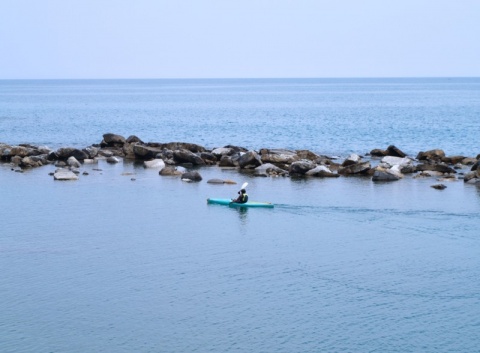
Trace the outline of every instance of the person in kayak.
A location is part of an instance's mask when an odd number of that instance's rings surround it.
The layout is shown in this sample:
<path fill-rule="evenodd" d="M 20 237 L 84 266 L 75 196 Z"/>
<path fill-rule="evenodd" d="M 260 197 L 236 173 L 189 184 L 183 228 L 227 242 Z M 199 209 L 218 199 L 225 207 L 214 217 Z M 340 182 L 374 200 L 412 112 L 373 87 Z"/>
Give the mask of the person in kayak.
<path fill-rule="evenodd" d="M 232 200 L 232 202 L 237 203 L 246 203 L 248 200 L 248 196 L 245 189 L 241 189 L 238 193 L 239 195 L 236 200 Z"/>

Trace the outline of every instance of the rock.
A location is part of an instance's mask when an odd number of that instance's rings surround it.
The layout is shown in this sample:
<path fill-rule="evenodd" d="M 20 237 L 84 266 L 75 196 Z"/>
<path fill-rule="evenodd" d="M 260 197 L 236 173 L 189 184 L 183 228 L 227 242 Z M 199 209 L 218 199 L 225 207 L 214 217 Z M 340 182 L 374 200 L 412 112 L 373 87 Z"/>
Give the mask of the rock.
<path fill-rule="evenodd" d="M 351 165 L 353 165 L 358 163 L 361 161 L 361 157 L 359 155 L 355 154 L 351 154 L 342 164 L 341 166 L 344 167 Z"/>
<path fill-rule="evenodd" d="M 228 156 L 234 153 L 234 149 L 232 148 L 227 148 L 224 147 L 220 148 L 216 148 L 211 151 L 211 152 L 217 159 L 221 159 L 224 156 Z"/>
<path fill-rule="evenodd" d="M 313 161 L 317 163 L 323 158 L 326 158 L 321 156 L 320 156 L 315 153 L 308 150 L 296 150 L 296 153 L 298 157 L 298 160 L 303 159 L 309 160 Z"/>
<path fill-rule="evenodd" d="M 20 146 L 12 146 L 10 149 L 10 156 L 13 157 L 13 156 L 26 157 L 28 156 L 29 151 L 26 147 Z"/>
<path fill-rule="evenodd" d="M 224 181 L 221 179 L 211 179 L 207 181 L 207 183 L 212 184 L 224 184 Z"/>
<path fill-rule="evenodd" d="M 86 159 L 82 162 L 85 164 L 95 164 L 97 161 L 98 160 L 92 159 Z"/>
<path fill-rule="evenodd" d="M 393 145 L 389 145 L 386 151 L 386 152 L 388 156 L 391 156 L 403 158 L 406 157 L 406 154 L 395 146 Z"/>
<path fill-rule="evenodd" d="M 428 160 L 439 161 L 443 158 L 445 157 L 445 153 L 443 150 L 439 149 L 433 149 L 435 150 L 431 150 L 424 152 L 419 152 L 416 158 L 419 160 Z"/>
<path fill-rule="evenodd" d="M 434 184 L 436 185 L 432 185 L 431 187 L 438 190 L 442 190 L 447 188 L 448 187 L 443 184 Z"/>
<path fill-rule="evenodd" d="M 112 156 L 110 157 L 108 157 L 106 161 L 111 164 L 115 164 L 120 162 L 120 159 L 116 157 Z"/>
<path fill-rule="evenodd" d="M 457 164 L 462 162 L 466 157 L 462 156 L 452 156 L 448 157 L 445 157 L 441 158 L 441 160 L 443 163 L 452 164 Z"/>
<path fill-rule="evenodd" d="M 167 166 L 160 170 L 159 175 L 164 176 L 178 176 L 183 174 L 183 172 L 172 166 Z"/>
<path fill-rule="evenodd" d="M 196 182 L 203 180 L 202 179 L 201 175 L 196 171 L 192 171 L 182 174 L 181 179 L 185 181 L 189 181 Z"/>
<path fill-rule="evenodd" d="M 397 170 L 393 169 L 386 169 L 379 167 L 377 167 L 372 177 L 372 181 L 378 182 L 383 181 L 395 181 L 399 180 L 403 177 L 401 173 Z"/>
<path fill-rule="evenodd" d="M 13 165 L 17 165 L 17 166 L 21 164 L 23 159 L 21 156 L 20 156 L 14 155 L 16 156 L 11 157 L 10 161 Z"/>
<path fill-rule="evenodd" d="M 234 159 L 231 157 L 233 156 L 223 155 L 220 160 L 219 162 L 219 166 L 222 167 L 235 167 L 236 165 Z"/>
<path fill-rule="evenodd" d="M 348 167 L 343 167 L 339 168 L 338 173 L 342 175 L 364 174 L 366 174 L 370 171 L 371 167 L 371 165 L 369 161 L 365 162 L 362 162 L 347 166 Z"/>
<path fill-rule="evenodd" d="M 443 164 L 419 164 L 415 167 L 417 171 L 435 171 L 443 173 L 453 173 L 453 174 L 457 173 L 454 169 L 447 166 Z"/>
<path fill-rule="evenodd" d="M 316 163 L 313 162 L 309 160 L 300 160 L 295 162 L 290 165 L 289 172 L 290 174 L 305 175 L 308 171 L 313 169 L 316 167 Z"/>
<path fill-rule="evenodd" d="M 43 165 L 41 162 L 37 161 L 34 160 L 33 157 L 24 157 L 19 164 L 22 168 L 31 168 L 38 167 Z"/>
<path fill-rule="evenodd" d="M 99 149 L 97 156 L 94 158 L 97 159 L 99 157 L 104 157 L 103 159 L 114 156 L 114 153 L 110 150 L 101 149 L 100 151 Z"/>
<path fill-rule="evenodd" d="M 126 140 L 126 143 L 130 144 L 137 143 L 144 144 L 144 143 L 141 139 L 134 135 L 129 136 Z"/>
<path fill-rule="evenodd" d="M 415 178 L 419 178 L 436 177 L 440 177 L 444 175 L 442 172 L 434 171 L 425 171 L 421 172 L 413 177 Z"/>
<path fill-rule="evenodd" d="M 464 175 L 464 182 L 469 182 L 471 180 L 476 179 L 480 179 L 480 173 L 477 172 L 479 171 L 470 171 Z"/>
<path fill-rule="evenodd" d="M 468 158 L 470 157 L 465 158 L 465 159 L 461 161 L 461 164 L 466 165 L 473 165 L 478 162 L 477 161 L 475 158 Z"/>
<path fill-rule="evenodd" d="M 206 165 L 214 165 L 217 163 L 217 159 L 213 153 L 205 152 L 201 152 L 200 154 L 200 158 L 203 160 Z"/>
<path fill-rule="evenodd" d="M 67 148 L 60 148 L 55 152 L 56 156 L 60 159 L 66 160 L 70 157 L 74 157 L 78 160 L 80 161 L 86 159 L 90 158 L 89 157 L 84 151 L 74 148 L 70 147 L 65 147 Z"/>
<path fill-rule="evenodd" d="M 412 173 L 416 171 L 416 168 L 413 160 L 407 157 L 402 157 L 387 156 L 383 158 L 382 159 L 380 165 L 382 167 L 385 169 L 389 169 L 395 166 L 399 166 L 399 172 L 404 173 Z"/>
<path fill-rule="evenodd" d="M 378 149 L 374 149 L 370 151 L 370 155 L 373 156 L 378 157 L 382 157 L 387 156 L 388 152 L 384 150 Z"/>
<path fill-rule="evenodd" d="M 165 168 L 165 162 L 161 159 L 156 159 L 149 161 L 145 161 L 143 162 L 144 168 L 154 169 L 158 169 L 160 170 L 164 168 Z"/>
<path fill-rule="evenodd" d="M 205 162 L 199 156 L 192 152 L 186 149 L 183 149 L 179 150 L 175 150 L 173 153 L 173 157 L 176 163 L 190 163 L 193 165 L 205 165 Z"/>
<path fill-rule="evenodd" d="M 67 159 L 67 165 L 71 166 L 69 167 L 79 168 L 81 167 L 81 163 L 74 157 L 72 156 Z"/>
<path fill-rule="evenodd" d="M 180 150 L 185 149 L 193 153 L 199 153 L 207 151 L 204 147 L 196 144 L 183 142 L 170 142 L 168 143 L 148 143 L 147 146 L 150 147 L 162 149 L 175 150 Z"/>
<path fill-rule="evenodd" d="M 306 173 L 307 176 L 318 177 L 339 177 L 340 175 L 336 173 L 334 173 L 327 167 L 323 165 L 319 165 L 314 168 L 310 170 L 307 172 Z"/>
<path fill-rule="evenodd" d="M 270 176 L 277 176 L 279 175 L 284 176 L 288 175 L 288 171 L 282 169 L 278 167 L 271 163 L 265 163 L 255 168 L 254 173 L 255 176 L 261 176 L 265 177 Z"/>
<path fill-rule="evenodd" d="M 296 152 L 284 149 L 260 149 L 260 158 L 262 163 L 290 164 L 300 159 Z"/>
<path fill-rule="evenodd" d="M 103 135 L 103 140 L 101 144 L 102 147 L 121 147 L 126 143 L 126 139 L 123 136 L 111 133 L 107 133 Z"/>
<path fill-rule="evenodd" d="M 262 163 L 261 157 L 254 151 L 250 151 L 246 153 L 242 154 L 238 160 L 238 164 L 240 168 L 245 169 L 253 169 L 261 165 Z"/>
<path fill-rule="evenodd" d="M 54 176 L 54 180 L 78 180 L 78 176 L 76 174 L 69 170 L 65 169 L 60 169 L 56 170 L 53 176 Z"/>
<path fill-rule="evenodd" d="M 150 147 L 141 144 L 137 144 L 133 146 L 133 150 L 135 157 L 136 158 L 145 160 L 146 159 L 155 159 L 157 154 L 162 152 L 162 148 Z"/>
<path fill-rule="evenodd" d="M 82 151 L 87 154 L 87 157 L 89 157 L 85 159 L 92 159 L 98 155 L 98 153 L 99 149 L 95 147 L 91 146 L 84 148 Z"/>

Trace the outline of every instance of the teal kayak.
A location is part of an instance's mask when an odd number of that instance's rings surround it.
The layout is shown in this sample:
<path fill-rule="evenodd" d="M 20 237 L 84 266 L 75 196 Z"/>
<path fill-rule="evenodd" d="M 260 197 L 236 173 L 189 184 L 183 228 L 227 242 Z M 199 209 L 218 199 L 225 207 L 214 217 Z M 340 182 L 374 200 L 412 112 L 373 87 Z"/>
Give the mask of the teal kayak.
<path fill-rule="evenodd" d="M 266 202 L 259 202 L 251 201 L 244 203 L 236 203 L 231 201 L 233 200 L 229 199 L 226 199 L 208 198 L 207 201 L 208 204 L 212 204 L 227 205 L 231 207 L 260 207 L 273 208 L 274 204 Z"/>

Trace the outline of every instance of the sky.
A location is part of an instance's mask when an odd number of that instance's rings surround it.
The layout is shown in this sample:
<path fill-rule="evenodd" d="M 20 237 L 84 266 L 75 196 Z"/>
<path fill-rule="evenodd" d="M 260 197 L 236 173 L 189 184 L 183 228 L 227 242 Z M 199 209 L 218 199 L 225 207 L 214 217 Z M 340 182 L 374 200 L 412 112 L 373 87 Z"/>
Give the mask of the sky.
<path fill-rule="evenodd" d="M 282 78 L 365 77 L 480 77 L 480 0 L 205 0 L 0 0 L 0 79 L 78 79 L 139 78 Z"/>

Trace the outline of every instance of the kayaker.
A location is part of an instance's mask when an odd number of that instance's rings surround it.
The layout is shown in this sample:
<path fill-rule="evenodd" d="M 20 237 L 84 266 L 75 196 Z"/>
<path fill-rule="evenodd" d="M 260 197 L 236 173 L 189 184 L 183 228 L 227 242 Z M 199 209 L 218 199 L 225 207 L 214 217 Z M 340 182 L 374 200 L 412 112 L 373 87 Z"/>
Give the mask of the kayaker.
<path fill-rule="evenodd" d="M 241 189 L 238 193 L 239 195 L 236 200 L 231 200 L 236 203 L 246 203 L 248 200 L 248 196 L 245 189 Z"/>

